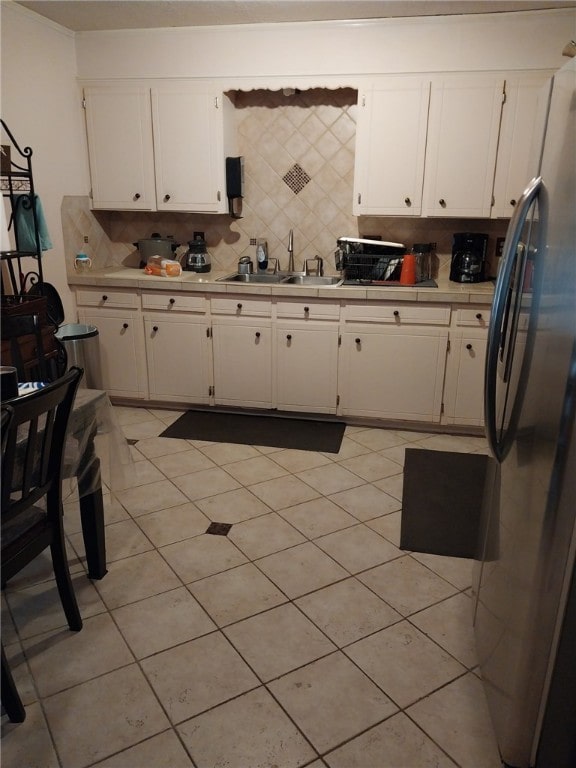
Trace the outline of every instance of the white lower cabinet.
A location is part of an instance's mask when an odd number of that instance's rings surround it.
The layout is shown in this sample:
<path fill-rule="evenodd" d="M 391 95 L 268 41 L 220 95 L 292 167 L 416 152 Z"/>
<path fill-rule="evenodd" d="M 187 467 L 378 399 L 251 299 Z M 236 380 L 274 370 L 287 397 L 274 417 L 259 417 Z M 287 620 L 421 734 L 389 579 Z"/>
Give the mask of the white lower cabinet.
<path fill-rule="evenodd" d="M 208 316 L 208 302 L 204 296 L 177 291 L 173 293 L 145 291 L 141 294 L 144 313 L 144 331 L 147 363 L 149 394 L 150 399 L 205 404 L 210 403 L 210 389 L 212 382 L 212 369 L 210 335 Z"/>
<path fill-rule="evenodd" d="M 451 336 L 444 401 L 444 422 L 448 424 L 482 426 L 484 422 L 483 414 L 484 402 L 484 371 L 486 348 L 486 334 L 478 331 L 458 331 Z"/>
<path fill-rule="evenodd" d="M 214 403 L 223 405 L 261 408 L 272 408 L 272 355 L 273 341 L 271 320 L 264 318 L 237 319 L 227 318 L 216 318 L 212 324 L 214 368 Z"/>
<path fill-rule="evenodd" d="M 419 421 L 437 423 L 441 418 L 442 396 L 451 308 L 446 305 L 419 305 L 415 303 L 369 302 L 348 302 L 343 308 L 344 329 L 340 351 L 339 374 L 340 412 L 344 415 L 353 415 L 390 420 Z"/>
<path fill-rule="evenodd" d="M 438 423 L 441 416 L 442 393 L 448 331 L 444 328 L 380 328 L 376 326 L 366 326 L 347 329 L 342 337 L 339 368 L 340 408 L 341 415 L 353 415 L 392 420 L 409 420 Z"/>
<path fill-rule="evenodd" d="M 490 320 L 490 309 L 485 307 L 457 309 L 454 314 L 454 328 L 450 333 L 450 340 L 445 381 L 443 422 L 447 424 L 459 425 L 482 426 L 484 422 L 484 374 L 488 327 Z"/>
<path fill-rule="evenodd" d="M 206 404 L 210 403 L 210 389 L 211 383 L 209 345 L 209 330 L 206 320 L 190 319 L 185 316 L 159 316 L 145 316 L 144 323 L 148 375 L 149 393 L 150 399 Z"/>
<path fill-rule="evenodd" d="M 284 297 L 278 301 L 259 295 L 211 295 L 181 291 L 137 290 L 78 288 L 76 294 L 80 322 L 98 327 L 104 389 L 112 396 L 157 401 L 323 413 L 376 419 L 478 427 L 483 425 L 484 364 L 490 307 L 411 302 L 307 299 Z"/>
<path fill-rule="evenodd" d="M 90 289 L 81 289 L 76 293 L 79 323 L 96 326 L 99 333 L 99 346 L 103 387 L 112 396 L 142 399 L 147 398 L 146 363 L 139 296 L 133 291 Z"/>
<path fill-rule="evenodd" d="M 117 310 L 79 309 L 79 322 L 96 326 L 99 332 L 99 344 L 103 387 L 111 396 L 145 398 L 147 394 L 146 381 L 145 358 L 141 317 L 137 313 L 131 314 Z"/>
<path fill-rule="evenodd" d="M 283 321 L 277 323 L 276 334 L 276 401 L 278 409 L 323 413 L 335 413 L 337 401 L 338 337 L 338 323 L 327 325 Z"/>

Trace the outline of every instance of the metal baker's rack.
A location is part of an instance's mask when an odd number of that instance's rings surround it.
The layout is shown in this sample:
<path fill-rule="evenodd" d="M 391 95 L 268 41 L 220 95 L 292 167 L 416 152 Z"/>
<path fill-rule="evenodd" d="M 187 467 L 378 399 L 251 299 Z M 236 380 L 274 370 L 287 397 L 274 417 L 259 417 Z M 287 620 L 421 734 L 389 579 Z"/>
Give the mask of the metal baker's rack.
<path fill-rule="evenodd" d="M 7 293 L 17 296 L 22 296 L 27 293 L 27 285 L 43 284 L 42 253 L 39 224 L 35 202 L 35 192 L 32 168 L 32 149 L 28 147 L 21 148 L 4 121 L 0 120 L 2 132 L 0 182 L 2 197 L 10 200 L 10 216 L 7 229 L 13 232 L 15 249 L 0 251 L 1 265 L 1 290 L 3 298 Z M 24 250 L 20 247 L 18 231 L 14 221 L 16 207 L 18 203 L 26 210 L 31 210 L 34 236 L 34 250 Z M 35 258 L 35 266 L 25 272 L 24 259 Z M 11 284 L 9 292 L 5 289 L 5 267 Z M 9 143 L 5 143 L 6 137 Z"/>

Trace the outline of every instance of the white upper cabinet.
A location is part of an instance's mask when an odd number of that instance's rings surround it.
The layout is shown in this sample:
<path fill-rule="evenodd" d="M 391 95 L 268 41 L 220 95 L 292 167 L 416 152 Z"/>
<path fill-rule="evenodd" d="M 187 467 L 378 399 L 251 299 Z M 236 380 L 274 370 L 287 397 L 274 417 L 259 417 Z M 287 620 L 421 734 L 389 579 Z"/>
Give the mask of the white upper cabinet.
<path fill-rule="evenodd" d="M 367 91 L 360 92 L 356 139 L 356 156 L 353 210 L 354 215 L 421 215 L 422 193 L 430 87 L 429 78 L 398 77 L 385 79 Z"/>
<path fill-rule="evenodd" d="M 357 215 L 392 215 L 460 217 L 489 217 L 490 213 L 505 79 L 502 75 L 467 73 L 443 76 L 395 77 L 381 78 L 372 88 L 360 93 L 356 140 L 356 156 L 353 213 Z"/>
<path fill-rule="evenodd" d="M 104 84 L 84 88 L 93 203 L 94 209 L 153 210 L 222 213 L 227 212 L 225 158 L 227 154 L 236 154 L 230 116 L 231 105 L 227 97 L 207 84 L 165 82 L 153 86 Z"/>
<path fill-rule="evenodd" d="M 495 167 L 505 79 L 500 75 L 467 74 L 441 77 L 432 81 L 424 182 L 423 214 L 427 216 L 462 217 L 490 217 Z"/>
<path fill-rule="evenodd" d="M 503 110 L 494 186 L 494 205 L 492 211 L 492 217 L 511 217 L 518 198 L 530 180 L 538 171 L 540 148 L 544 132 L 550 73 L 537 75 L 518 75 L 506 78 L 505 92 L 506 98 Z"/>
<path fill-rule="evenodd" d="M 92 190 L 92 205 L 94 209 L 152 210 L 156 208 L 150 98 L 150 88 L 128 84 L 128 86 L 95 86 L 84 89 L 85 109 Z"/>
<path fill-rule="evenodd" d="M 157 209 L 161 210 L 224 213 L 227 209 L 225 178 L 224 110 L 229 104 L 228 98 L 207 88 L 184 84 L 161 84 L 152 88 L 152 103 Z"/>

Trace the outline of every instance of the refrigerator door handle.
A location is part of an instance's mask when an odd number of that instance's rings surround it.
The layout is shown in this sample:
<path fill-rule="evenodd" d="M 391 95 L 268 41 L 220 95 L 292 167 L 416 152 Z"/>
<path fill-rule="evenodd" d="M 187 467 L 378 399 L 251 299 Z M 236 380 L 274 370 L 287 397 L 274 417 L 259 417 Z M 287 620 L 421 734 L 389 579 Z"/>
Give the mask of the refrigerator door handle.
<path fill-rule="evenodd" d="M 502 460 L 500 440 L 497 432 L 496 417 L 496 382 L 499 354 L 504 351 L 503 329 L 508 327 L 508 318 L 504 316 L 510 311 L 509 293 L 514 275 L 514 267 L 521 235 L 531 206 L 542 187 L 542 177 L 534 177 L 527 186 L 519 200 L 509 224 L 503 250 L 502 260 L 496 284 L 488 333 L 485 372 L 484 409 L 486 435 L 490 450 L 497 460 Z M 506 354 L 510 355 L 513 344 L 510 342 Z M 506 361 L 505 370 L 509 367 Z"/>

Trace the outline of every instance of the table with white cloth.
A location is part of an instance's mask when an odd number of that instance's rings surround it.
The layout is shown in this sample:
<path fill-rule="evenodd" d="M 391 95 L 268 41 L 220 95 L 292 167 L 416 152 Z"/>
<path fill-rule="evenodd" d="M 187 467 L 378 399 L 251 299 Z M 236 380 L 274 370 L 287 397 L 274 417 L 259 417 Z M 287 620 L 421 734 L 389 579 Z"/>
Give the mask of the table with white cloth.
<path fill-rule="evenodd" d="M 88 578 L 101 579 L 107 573 L 103 489 L 102 476 L 104 472 L 106 484 L 111 491 L 129 486 L 134 467 L 129 445 L 123 434 L 116 415 L 106 392 L 102 390 L 78 388 L 69 422 L 65 447 L 63 493 L 65 501 L 74 491 L 73 479 L 77 481 L 82 533 L 85 547 Z"/>

